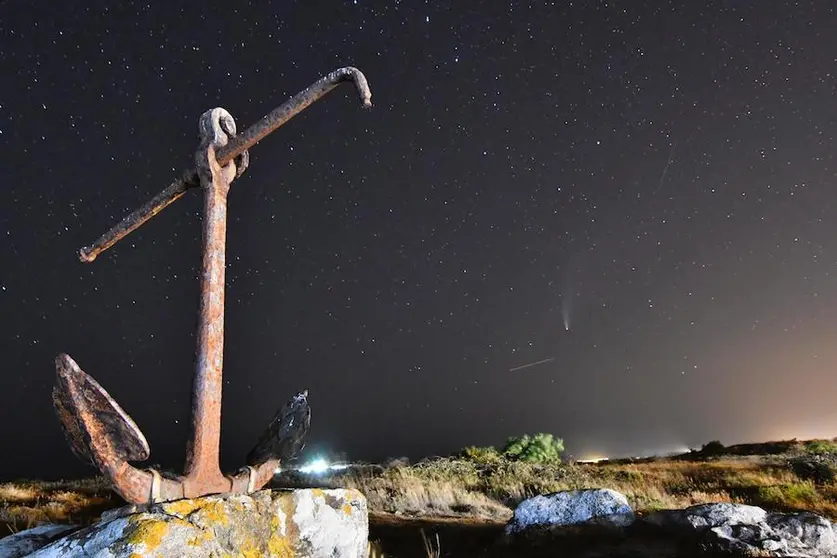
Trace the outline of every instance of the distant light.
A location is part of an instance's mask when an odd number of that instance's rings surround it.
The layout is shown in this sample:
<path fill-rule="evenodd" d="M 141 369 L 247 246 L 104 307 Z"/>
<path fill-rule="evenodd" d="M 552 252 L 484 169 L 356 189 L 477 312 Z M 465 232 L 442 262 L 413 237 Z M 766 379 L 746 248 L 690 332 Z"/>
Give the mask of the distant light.
<path fill-rule="evenodd" d="M 649 451 L 647 451 L 639 455 L 632 457 L 635 459 L 642 459 L 652 457 L 670 457 L 689 453 L 693 450 L 686 446 L 677 446 L 672 448 Z"/>
<path fill-rule="evenodd" d="M 610 458 L 603 456 L 598 455 L 594 455 L 585 458 L 577 460 L 578 463 L 598 463 L 604 461 L 606 461 Z"/>
<path fill-rule="evenodd" d="M 325 472 L 329 470 L 329 464 L 325 459 L 319 458 L 302 467 L 298 469 L 301 472 L 307 473 L 320 474 Z"/>
<path fill-rule="evenodd" d="M 327 460 L 323 458 L 318 458 L 306 464 L 293 470 L 307 474 L 322 474 L 328 471 L 335 471 L 344 470 L 350 467 L 352 465 L 346 463 L 334 464 L 329 464 Z M 277 469 L 276 474 L 280 474 L 280 469 Z"/>

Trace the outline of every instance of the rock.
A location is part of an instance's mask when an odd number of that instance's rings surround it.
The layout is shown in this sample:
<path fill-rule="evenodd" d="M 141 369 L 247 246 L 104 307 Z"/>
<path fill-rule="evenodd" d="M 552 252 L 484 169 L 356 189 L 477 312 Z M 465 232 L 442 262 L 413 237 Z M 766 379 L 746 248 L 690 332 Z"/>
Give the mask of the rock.
<path fill-rule="evenodd" d="M 30 555 L 34 558 L 81 556 L 108 558 L 126 558 L 140 556 L 191 558 L 209 556 L 246 556 L 366 558 L 368 541 L 368 517 L 365 497 L 356 490 L 332 489 L 302 489 L 296 490 L 259 491 L 249 495 L 220 495 L 141 506 L 128 506 L 106 514 L 100 522 L 55 541 Z"/>
<path fill-rule="evenodd" d="M 0 558 L 19 558 L 27 555 L 49 543 L 71 530 L 79 528 L 77 527 L 65 525 L 46 524 L 15 533 L 0 540 Z"/>
<path fill-rule="evenodd" d="M 567 491 L 533 497 L 521 502 L 514 511 L 514 515 L 506 527 L 506 533 L 513 534 L 535 527 L 549 527 L 574 525 L 586 523 L 594 523 L 602 525 L 625 526 L 632 524 L 635 516 L 624 495 L 610 489 L 585 490 Z"/>
<path fill-rule="evenodd" d="M 764 521 L 767 515 L 766 511 L 759 507 L 747 505 L 727 503 L 711 503 L 692 506 L 683 510 L 661 511 L 650 514 L 644 521 L 662 527 L 676 527 L 688 528 L 700 531 L 724 525 L 747 524 L 756 524 Z"/>
<path fill-rule="evenodd" d="M 704 543 L 710 547 L 751 555 L 775 556 L 814 557 L 837 556 L 837 534 L 832 523 L 827 519 L 811 513 L 801 513 L 789 514 L 769 513 L 758 507 L 739 504 L 715 503 L 692 506 L 684 510 L 656 512 L 646 517 L 643 522 L 666 529 L 685 531 L 701 535 Z"/>
<path fill-rule="evenodd" d="M 746 555 L 758 555 L 763 556 L 767 553 L 772 556 L 784 556 L 789 549 L 788 543 L 764 524 L 747 524 L 737 523 L 735 524 L 725 524 L 709 528 L 704 538 L 706 543 L 713 548 L 740 553 Z"/>
<path fill-rule="evenodd" d="M 768 515 L 766 522 L 771 528 L 781 536 L 795 543 L 797 539 L 805 547 L 813 549 L 825 555 L 832 556 L 837 555 L 837 534 L 831 521 L 825 518 L 812 513 L 780 514 Z"/>

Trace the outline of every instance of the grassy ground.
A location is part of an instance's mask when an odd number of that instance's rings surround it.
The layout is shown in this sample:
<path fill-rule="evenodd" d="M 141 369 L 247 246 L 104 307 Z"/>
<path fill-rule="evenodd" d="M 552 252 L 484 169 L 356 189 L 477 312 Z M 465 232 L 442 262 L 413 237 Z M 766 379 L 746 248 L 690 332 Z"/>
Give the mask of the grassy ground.
<path fill-rule="evenodd" d="M 726 447 L 721 455 L 695 453 L 673 458 L 616 461 L 593 464 L 568 463 L 543 465 L 498 460 L 481 463 L 457 458 L 441 458 L 412 465 L 386 468 L 371 466 L 352 469 L 343 474 L 326 477 L 283 475 L 277 478 L 277 483 L 286 486 L 341 486 L 358 488 L 367 496 L 371 510 L 414 516 L 454 517 L 460 516 L 507 521 L 517 503 L 531 496 L 558 491 L 587 488 L 611 488 L 625 495 L 636 511 L 645 512 L 663 509 L 675 509 L 706 502 L 730 502 L 751 504 L 778 511 L 812 511 L 837 520 L 837 487 L 832 478 L 837 468 L 837 454 L 808 452 L 808 442 L 788 442 L 776 449 L 775 444 Z M 754 451 L 774 449 L 774 454 L 742 455 L 742 447 Z"/>
<path fill-rule="evenodd" d="M 123 501 L 114 495 L 102 479 L 86 479 L 84 480 L 45 482 L 33 481 L 19 481 L 0 484 L 0 537 L 46 522 L 64 524 L 86 524 L 96 520 L 103 511 L 124 505 Z"/>
<path fill-rule="evenodd" d="M 391 555 L 395 546 L 398 556 L 432 556 L 434 544 L 449 547 L 442 555 L 466 555 L 470 552 L 489 554 L 486 549 L 493 548 L 515 505 L 529 496 L 562 490 L 586 488 L 611 488 L 623 493 L 640 514 L 659 509 L 674 509 L 705 502 L 734 502 L 752 504 L 776 511 L 813 511 L 837 521 L 837 446 L 831 442 L 788 442 L 714 448 L 677 457 L 605 462 L 594 464 L 570 463 L 539 465 L 501 460 L 480 462 L 454 458 L 440 458 L 411 465 L 353 467 L 338 475 L 323 477 L 287 473 L 276 477 L 274 486 L 354 487 L 366 494 L 370 509 L 370 538 L 383 549 L 376 556 Z M 122 504 L 99 479 L 62 482 L 13 482 L 0 484 L 0 536 L 44 522 L 84 524 L 95 520 L 102 511 Z M 467 549 L 450 554 L 451 545 Z"/>

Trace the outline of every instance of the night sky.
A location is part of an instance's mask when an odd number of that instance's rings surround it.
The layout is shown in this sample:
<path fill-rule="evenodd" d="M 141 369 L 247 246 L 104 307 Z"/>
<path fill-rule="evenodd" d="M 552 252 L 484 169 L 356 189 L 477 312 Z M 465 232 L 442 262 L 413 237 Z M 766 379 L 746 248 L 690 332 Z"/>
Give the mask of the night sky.
<path fill-rule="evenodd" d="M 837 435 L 837 160 L 837 7 L 832 0 L 789 2 L 775 0 L 504 2 L 334 1 L 312 2 L 6 2 L 0 3 L 0 177 L 0 421 L 1 475 L 56 477 L 93 473 L 71 455 L 51 406 L 55 355 L 66 351 L 132 415 L 150 442 L 153 463 L 180 471 L 184 456 L 194 358 L 202 197 L 195 189 L 89 265 L 78 262 L 77 252 L 192 166 L 200 113 L 218 105 L 230 110 L 241 130 L 331 70 L 352 64 L 364 72 L 372 89 L 373 109 L 363 110 L 352 85 L 343 85 L 254 148 L 249 171 L 231 186 L 227 251 L 227 306 L 222 457 L 225 470 L 238 468 L 277 408 L 299 390 L 309 388 L 312 418 L 308 455 L 321 451 L 364 460 L 449 454 L 466 445 L 501 444 L 509 436 L 544 431 L 563 437 L 571 454 L 635 455 L 706 443 Z"/>

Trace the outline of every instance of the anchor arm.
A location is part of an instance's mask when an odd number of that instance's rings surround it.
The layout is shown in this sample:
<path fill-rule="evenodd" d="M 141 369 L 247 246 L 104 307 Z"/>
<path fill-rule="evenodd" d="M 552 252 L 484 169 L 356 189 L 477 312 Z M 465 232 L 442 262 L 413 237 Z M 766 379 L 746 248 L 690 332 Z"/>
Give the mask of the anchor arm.
<path fill-rule="evenodd" d="M 371 92 L 366 79 L 361 71 L 353 67 L 345 67 L 331 72 L 266 115 L 255 124 L 233 139 L 216 153 L 216 159 L 220 165 L 224 166 L 274 131 L 343 82 L 353 81 L 365 109 L 371 107 Z M 79 257 L 82 262 L 89 263 L 95 260 L 97 256 L 112 246 L 183 195 L 188 189 L 200 186 L 200 182 L 196 168 L 183 173 L 181 178 L 173 182 L 144 205 L 127 216 L 103 235 L 91 245 L 83 247 L 79 250 Z"/>

